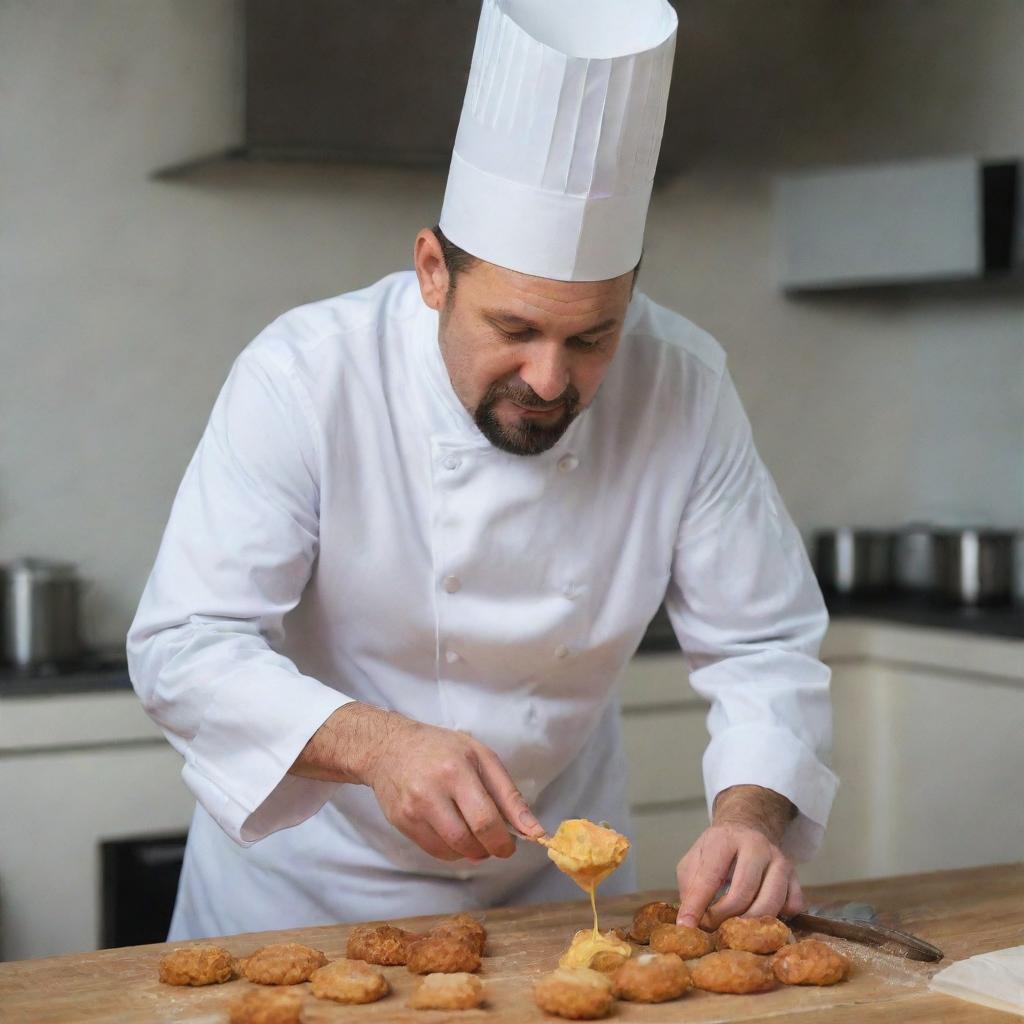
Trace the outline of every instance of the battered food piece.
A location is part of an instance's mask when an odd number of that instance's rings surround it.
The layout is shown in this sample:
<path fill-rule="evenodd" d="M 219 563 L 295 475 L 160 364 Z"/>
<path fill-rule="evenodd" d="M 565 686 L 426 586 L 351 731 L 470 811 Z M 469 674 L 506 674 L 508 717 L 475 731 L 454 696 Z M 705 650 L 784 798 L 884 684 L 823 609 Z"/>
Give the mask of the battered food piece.
<path fill-rule="evenodd" d="M 784 984 L 825 986 L 837 983 L 848 977 L 851 966 L 849 959 L 822 941 L 809 938 L 784 947 L 773 956 L 771 962 L 775 977 Z"/>
<path fill-rule="evenodd" d="M 230 1024 L 301 1024 L 301 1009 L 303 1000 L 299 993 L 292 990 L 251 990 L 230 1003 L 228 1008 Z"/>
<path fill-rule="evenodd" d="M 630 960 L 619 969 L 613 978 L 615 996 L 634 1002 L 659 1003 L 679 998 L 693 986 L 688 968 L 677 954 L 646 953 Z"/>
<path fill-rule="evenodd" d="M 652 951 L 663 953 L 674 953 L 684 960 L 693 959 L 706 955 L 714 950 L 714 944 L 710 934 L 698 928 L 665 923 L 656 925 L 651 932 L 649 945 Z"/>
<path fill-rule="evenodd" d="M 718 948 L 740 950 L 758 954 L 769 954 L 775 952 L 788 943 L 793 941 L 792 933 L 786 924 L 776 917 L 765 916 L 754 918 L 733 917 L 723 921 L 718 930 Z"/>
<path fill-rule="evenodd" d="M 390 985 L 381 972 L 375 970 L 362 961 L 342 959 L 330 963 L 314 971 L 310 978 L 312 994 L 316 997 L 346 1004 L 365 1004 L 377 1001 L 390 993 Z"/>
<path fill-rule="evenodd" d="M 410 972 L 420 974 L 474 972 L 481 967 L 481 959 L 475 948 L 466 942 L 454 937 L 445 935 L 426 936 L 413 944 L 408 953 L 407 968 Z"/>
<path fill-rule="evenodd" d="M 435 973 L 426 975 L 408 1001 L 410 1008 L 418 1009 L 462 1010 L 475 1008 L 483 1002 L 483 985 L 479 978 L 470 973 L 460 972 L 451 974 Z"/>
<path fill-rule="evenodd" d="M 583 890 L 590 893 L 622 863 L 630 847 L 629 839 L 612 829 L 598 825 L 586 819 L 569 819 L 562 822 L 555 834 L 546 844 L 549 858 Z"/>
<path fill-rule="evenodd" d="M 423 935 L 386 924 L 379 925 L 359 925 L 354 928 L 347 939 L 346 955 L 349 959 L 387 966 L 404 966 L 407 962 L 410 947 L 413 943 L 422 939 Z"/>
<path fill-rule="evenodd" d="M 459 913 L 443 920 L 430 929 L 430 935 L 447 935 L 467 941 L 474 947 L 479 955 L 483 956 L 487 937 L 486 929 L 477 919 L 466 913 Z"/>
<path fill-rule="evenodd" d="M 776 983 L 769 958 L 744 951 L 724 950 L 711 953 L 690 964 L 691 977 L 695 987 L 706 991 L 733 994 L 745 994 L 772 990 Z"/>
<path fill-rule="evenodd" d="M 599 935 L 599 925 L 596 901 L 596 887 L 622 863 L 630 847 L 630 841 L 623 835 L 604 825 L 597 825 L 586 819 L 567 819 L 561 823 L 554 836 L 547 840 L 540 840 L 547 848 L 549 858 L 582 889 L 589 894 L 593 916 L 593 934 L 596 941 Z"/>
<path fill-rule="evenodd" d="M 236 978 L 237 964 L 229 952 L 221 947 L 208 944 L 201 944 L 173 950 L 162 958 L 159 967 L 159 979 L 162 983 L 180 986 L 200 986 L 223 983 Z"/>
<path fill-rule="evenodd" d="M 594 955 L 589 964 L 590 969 L 598 971 L 608 976 L 612 976 L 626 961 L 628 957 L 620 953 L 608 950 L 604 950 Z"/>
<path fill-rule="evenodd" d="M 639 944 L 648 945 L 653 928 L 660 923 L 675 924 L 679 907 L 659 900 L 642 905 L 636 912 L 629 933 L 629 937 Z"/>
<path fill-rule="evenodd" d="M 604 1017 L 615 1003 L 612 981 L 599 972 L 586 968 L 567 969 L 559 968 L 538 980 L 534 987 L 534 999 L 538 1007 L 547 1012 L 563 1018 L 575 1020 L 589 1020 Z"/>
<path fill-rule="evenodd" d="M 632 955 L 632 947 L 614 932 L 596 933 L 590 928 L 575 933 L 570 945 L 559 961 L 559 968 L 578 968 L 593 967 L 604 972 L 613 971 L 623 964 Z M 602 966 L 594 967 L 599 957 Z"/>
<path fill-rule="evenodd" d="M 264 946 L 241 962 L 242 972 L 247 979 L 258 984 L 271 985 L 293 985 L 308 981 L 313 972 L 328 963 L 327 958 L 323 952 L 298 943 L 287 942 Z"/>

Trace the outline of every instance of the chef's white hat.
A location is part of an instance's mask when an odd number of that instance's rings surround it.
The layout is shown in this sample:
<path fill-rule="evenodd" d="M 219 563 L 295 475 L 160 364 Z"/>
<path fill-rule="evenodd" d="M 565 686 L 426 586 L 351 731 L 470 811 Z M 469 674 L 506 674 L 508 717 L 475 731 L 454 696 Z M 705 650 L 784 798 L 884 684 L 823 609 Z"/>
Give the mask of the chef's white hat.
<path fill-rule="evenodd" d="M 484 0 L 439 226 L 450 241 L 483 260 L 531 275 L 562 280 L 603 280 L 633 269 L 641 255 L 644 226 L 662 134 L 678 20 L 667 0 Z"/>

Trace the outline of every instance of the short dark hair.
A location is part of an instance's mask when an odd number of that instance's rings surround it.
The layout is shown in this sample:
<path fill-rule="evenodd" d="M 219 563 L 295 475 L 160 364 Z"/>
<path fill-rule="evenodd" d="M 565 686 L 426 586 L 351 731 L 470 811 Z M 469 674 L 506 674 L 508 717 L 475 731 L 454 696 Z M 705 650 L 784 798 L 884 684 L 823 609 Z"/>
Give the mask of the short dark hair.
<path fill-rule="evenodd" d="M 472 268 L 480 259 L 449 240 L 437 224 L 432 230 L 440 245 L 444 262 L 449 278 L 449 288 L 454 289 L 457 275 Z M 632 284 L 635 284 L 642 261 L 642 252 L 640 258 L 634 268 Z"/>
<path fill-rule="evenodd" d="M 441 247 L 444 262 L 449 278 L 449 288 L 454 289 L 458 274 L 469 269 L 478 262 L 478 258 L 469 253 L 449 240 L 438 225 L 434 225 L 433 231 Z"/>

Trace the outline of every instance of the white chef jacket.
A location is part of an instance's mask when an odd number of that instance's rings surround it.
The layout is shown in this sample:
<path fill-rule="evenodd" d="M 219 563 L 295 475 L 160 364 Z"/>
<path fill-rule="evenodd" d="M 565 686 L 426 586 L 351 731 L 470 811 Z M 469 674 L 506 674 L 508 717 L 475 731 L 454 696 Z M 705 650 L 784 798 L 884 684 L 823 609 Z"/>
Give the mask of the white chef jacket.
<path fill-rule="evenodd" d="M 363 290 L 294 309 L 276 320 L 243 351 L 233 367 L 175 500 L 162 544 L 127 641 L 131 676 L 146 709 L 184 758 L 183 778 L 197 798 L 171 934 L 172 939 L 580 896 L 534 844 L 521 844 L 513 858 L 474 865 L 436 861 L 387 823 L 370 788 L 309 780 L 286 774 L 307 741 L 334 710 L 354 699 L 439 726 L 468 731 L 496 751 L 547 828 L 570 816 L 603 819 L 628 832 L 626 769 L 618 721 L 616 683 L 663 598 L 691 670 L 690 684 L 711 703 L 704 773 L 709 806 L 722 788 L 745 783 L 770 787 L 799 808 L 784 842 L 796 858 L 809 856 L 821 840 L 837 782 L 825 763 L 830 744 L 829 671 L 815 656 L 828 620 L 804 548 L 759 457 L 719 345 L 706 333 L 637 292 L 630 303 L 620 344 L 596 398 L 549 451 L 528 458 L 503 452 L 485 440 L 453 391 L 438 345 L 438 315 L 423 303 L 414 274 L 402 271 Z M 607 893 L 631 890 L 636 878 L 628 865 L 605 883 Z M 674 750 L 662 751 L 665 772 L 676 771 Z"/>

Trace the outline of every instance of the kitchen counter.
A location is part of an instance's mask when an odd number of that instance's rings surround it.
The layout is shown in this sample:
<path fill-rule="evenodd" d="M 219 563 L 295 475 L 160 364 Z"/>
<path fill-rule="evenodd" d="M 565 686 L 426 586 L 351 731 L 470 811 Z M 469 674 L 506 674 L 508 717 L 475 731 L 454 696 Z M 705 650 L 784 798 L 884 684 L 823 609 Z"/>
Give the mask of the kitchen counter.
<path fill-rule="evenodd" d="M 947 955 L 941 964 L 914 963 L 844 940 L 827 939 L 849 954 L 855 966 L 850 980 L 831 988 L 782 987 L 772 992 L 749 996 L 723 996 L 694 991 L 678 1001 L 657 1005 L 618 1003 L 614 1018 L 632 1021 L 710 1021 L 801 1020 L 851 1024 L 947 1022 L 954 1024 L 1000 1024 L 1014 1017 L 929 991 L 928 978 L 952 961 L 1024 942 L 1024 863 L 821 887 L 808 892 L 811 901 L 864 900 L 884 912 L 885 919 L 938 945 Z M 198 989 L 170 988 L 157 982 L 158 961 L 171 946 L 158 944 L 36 960 L 0 964 L 0 996 L 5 1024 L 144 1024 L 175 1020 L 227 1022 L 226 1003 L 252 986 L 244 980 Z M 590 911 L 586 901 L 493 910 L 486 914 L 490 942 L 481 975 L 488 993 L 487 1020 L 500 1024 L 548 1020 L 533 1004 L 529 989 L 539 975 L 552 969 L 575 929 L 587 926 Z M 346 1007 L 307 998 L 309 1021 L 435 1022 L 442 1017 L 405 1009 L 405 1001 L 416 980 L 402 968 L 384 968 L 394 994 L 371 1006 Z M 349 925 L 331 926 L 233 936 L 221 940 L 235 955 L 246 955 L 267 942 L 300 941 L 321 949 L 332 959 L 343 955 Z M 654 891 L 600 902 L 605 926 L 627 924 L 635 907 L 649 899 L 672 897 L 668 891 Z M 432 919 L 422 918 L 399 922 L 415 928 L 427 927 Z"/>
<path fill-rule="evenodd" d="M 835 631 L 848 619 L 865 619 L 884 625 L 902 625 L 963 635 L 985 636 L 1024 640 L 1024 606 L 981 607 L 976 608 L 937 604 L 924 599 L 896 594 L 876 597 L 856 597 L 832 594 L 825 597 L 831 621 L 830 631 Z M 678 651 L 679 646 L 663 606 L 650 625 L 640 645 L 640 654 Z"/>

